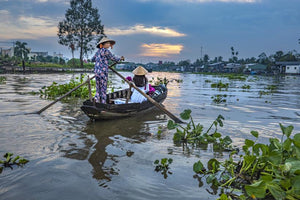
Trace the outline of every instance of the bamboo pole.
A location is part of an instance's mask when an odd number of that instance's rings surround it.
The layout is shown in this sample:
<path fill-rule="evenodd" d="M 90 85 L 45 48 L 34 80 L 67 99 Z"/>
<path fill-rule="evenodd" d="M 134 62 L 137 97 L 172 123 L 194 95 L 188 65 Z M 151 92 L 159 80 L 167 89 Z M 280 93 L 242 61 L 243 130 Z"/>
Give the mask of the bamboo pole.
<path fill-rule="evenodd" d="M 91 80 L 88 75 L 88 84 L 89 96 L 90 102 L 92 102 L 92 98 L 91 89 L 91 83 L 90 82 Z"/>
<path fill-rule="evenodd" d="M 70 94 L 82 86 L 86 84 L 91 80 L 95 78 L 96 77 L 95 75 L 93 76 L 90 78 L 89 78 L 83 83 L 77 86 L 62 96 L 58 98 L 54 101 L 49 104 L 38 111 L 37 110 L 36 114 L 40 114 L 47 109 L 56 103 Z M 111 69 L 113 69 L 111 68 L 119 62 L 114 62 L 116 63 L 111 64 L 113 65 L 107 66 Z"/>

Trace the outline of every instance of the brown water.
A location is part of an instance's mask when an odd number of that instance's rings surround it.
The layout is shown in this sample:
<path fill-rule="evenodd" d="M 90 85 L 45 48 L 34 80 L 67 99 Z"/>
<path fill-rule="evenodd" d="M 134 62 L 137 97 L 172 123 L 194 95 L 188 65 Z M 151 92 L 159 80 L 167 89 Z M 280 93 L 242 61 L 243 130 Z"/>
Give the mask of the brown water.
<path fill-rule="evenodd" d="M 24 115 L 24 113 L 36 111 L 51 102 L 27 93 L 33 91 L 38 91 L 43 85 L 50 85 L 52 81 L 62 83 L 67 81 L 71 78 L 72 74 L 33 74 L 31 75 L 4 75 L 7 79 L 6 84 L 0 84 L 0 156 L 7 152 L 11 152 L 31 160 L 24 168 L 16 167 L 12 170 L 6 168 L 0 175 L 0 199 L 134 199 L 216 199 L 217 197 L 207 192 L 212 190 L 205 182 L 198 182 L 198 178 L 193 178 L 192 164 L 200 159 L 204 162 L 215 156 L 222 159 L 221 154 L 215 154 L 212 150 L 184 149 L 173 144 L 172 139 L 173 133 L 165 131 L 160 138 L 156 135 L 159 125 L 166 125 L 168 118 L 157 110 L 146 115 L 112 121 L 91 122 L 80 109 L 80 101 L 64 103 L 59 102 L 40 115 Z M 169 94 L 164 104 L 168 110 L 177 115 L 185 109 L 190 108 L 196 122 L 201 122 L 206 129 L 214 119 L 221 113 L 225 118 L 225 126 L 219 130 L 224 135 L 231 135 L 235 145 L 240 146 L 245 138 L 251 138 L 250 131 L 255 129 L 260 132 L 262 141 L 266 141 L 270 137 L 280 137 L 279 121 L 285 125 L 294 125 L 296 131 L 300 132 L 300 77 L 289 76 L 276 78 L 268 77 L 259 77 L 253 81 L 255 77 L 248 77 L 247 81 L 230 81 L 230 87 L 228 91 L 220 92 L 210 87 L 206 80 L 229 82 L 227 78 L 208 75 L 165 73 L 154 73 L 149 76 L 166 77 L 170 79 L 183 79 L 183 83 L 170 82 L 168 86 Z M 162 175 L 154 171 L 153 161 L 164 157 L 171 158 L 175 161 L 170 166 L 173 174 L 164 179 Z M 259 98 L 258 91 L 271 84 L 279 86 L 276 93 Z M 228 94 L 227 103 L 218 105 L 212 103 L 211 96 L 216 94 Z M 111 73 L 110 78 L 114 84 L 121 86 L 117 77 Z M 244 84 L 251 84 L 251 89 L 245 93 L 240 87 Z M 131 73 L 122 73 L 127 76 Z"/>

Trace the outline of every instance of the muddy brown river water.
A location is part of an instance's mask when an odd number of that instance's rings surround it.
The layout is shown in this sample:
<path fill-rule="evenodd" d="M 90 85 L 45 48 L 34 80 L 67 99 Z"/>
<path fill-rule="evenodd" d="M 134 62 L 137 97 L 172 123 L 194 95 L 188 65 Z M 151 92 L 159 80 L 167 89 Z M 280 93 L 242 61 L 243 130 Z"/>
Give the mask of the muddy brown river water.
<path fill-rule="evenodd" d="M 101 121 L 93 122 L 79 109 L 83 100 L 63 102 L 58 103 L 40 115 L 24 115 L 24 113 L 33 112 L 38 110 L 50 102 L 28 92 L 37 91 L 44 85 L 50 85 L 53 81 L 64 83 L 70 80 L 73 74 L 40 74 L 20 75 L 10 74 L 4 75 L 7 79 L 4 84 L 0 84 L 0 155 L 9 152 L 22 156 L 31 161 L 23 167 L 16 167 L 12 170 L 6 167 L 0 175 L 0 199 L 6 200 L 17 199 L 44 200 L 49 199 L 98 199 L 217 199 L 215 195 L 208 193 L 212 189 L 204 182 L 199 182 L 194 176 L 192 164 L 200 159 L 204 162 L 213 157 L 221 159 L 228 155 L 215 154 L 211 149 L 187 149 L 174 145 L 172 140 L 173 132 L 164 130 L 160 138 L 157 134 L 158 126 L 166 126 L 168 119 L 164 114 L 157 110 L 147 114 L 129 118 L 112 121 Z M 295 133 L 300 131 L 300 76 L 266 77 L 257 77 L 249 76 L 246 81 L 230 80 L 224 77 L 208 75 L 168 73 L 162 73 L 152 72 L 148 77 L 166 77 L 170 79 L 182 79 L 183 83 L 170 82 L 168 86 L 169 92 L 164 104 L 166 108 L 177 116 L 185 109 L 191 109 L 194 120 L 206 129 L 220 113 L 225 117 L 224 127 L 219 130 L 224 135 L 230 135 L 236 146 L 241 146 L 245 138 L 251 138 L 250 130 L 258 130 L 261 136 L 260 141 L 267 142 L 269 137 L 281 137 L 279 123 L 294 126 Z M 166 157 L 172 158 L 173 162 L 170 166 L 173 173 L 165 179 L 161 174 L 154 171 L 154 160 Z M 225 83 L 229 83 L 229 90 L 221 92 L 210 87 L 211 83 L 205 80 L 216 82 L 220 80 Z M 259 97 L 259 92 L 269 85 L 278 85 L 278 90 L 272 94 Z M 213 103 L 211 97 L 217 94 L 227 94 L 226 103 L 218 104 Z M 110 78 L 117 87 L 125 87 L 114 74 L 110 74 Z M 240 87 L 246 83 L 252 87 L 245 91 Z M 131 73 L 121 72 L 126 76 Z"/>

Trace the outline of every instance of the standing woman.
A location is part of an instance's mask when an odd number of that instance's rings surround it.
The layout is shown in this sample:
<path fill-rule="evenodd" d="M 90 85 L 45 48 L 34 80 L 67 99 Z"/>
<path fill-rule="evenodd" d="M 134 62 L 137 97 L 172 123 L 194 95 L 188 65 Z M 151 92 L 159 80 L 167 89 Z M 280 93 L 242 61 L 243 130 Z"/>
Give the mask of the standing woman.
<path fill-rule="evenodd" d="M 96 91 L 95 100 L 96 102 L 105 104 L 106 102 L 106 95 L 108 76 L 108 72 L 109 60 L 111 60 L 117 62 L 124 60 L 124 57 L 119 58 L 115 56 L 109 51 L 110 46 L 112 50 L 113 46 L 116 42 L 113 40 L 103 37 L 97 45 L 98 50 L 92 59 L 92 61 L 95 61 L 95 66 L 94 70 L 96 77 Z"/>

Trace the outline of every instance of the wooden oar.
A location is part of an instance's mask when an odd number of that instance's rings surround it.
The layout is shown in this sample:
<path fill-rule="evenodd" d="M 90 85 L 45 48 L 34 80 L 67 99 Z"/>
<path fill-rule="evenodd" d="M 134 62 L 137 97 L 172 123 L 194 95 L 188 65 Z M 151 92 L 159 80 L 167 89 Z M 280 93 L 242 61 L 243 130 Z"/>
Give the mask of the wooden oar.
<path fill-rule="evenodd" d="M 92 77 L 87 79 L 86 81 L 79 85 L 74 88 L 62 96 L 58 98 L 54 101 L 41 109 L 38 111 L 34 113 L 39 114 L 40 114 L 47 109 L 56 103 L 70 94 L 82 86 L 88 83 L 89 83 L 89 81 L 95 78 L 95 75 L 93 76 Z M 110 69 L 113 68 L 111 67 L 115 65 L 119 62 L 116 62 L 109 66 Z"/>
<path fill-rule="evenodd" d="M 111 70 L 115 73 L 122 79 L 126 82 L 132 87 L 134 88 L 145 97 L 153 104 L 158 108 L 168 115 L 171 119 L 172 119 L 177 123 L 185 123 L 178 118 L 163 107 L 157 102 L 148 95 L 146 94 L 131 82 L 130 82 L 124 77 L 114 69 L 113 68 L 109 66 L 110 70 Z"/>

